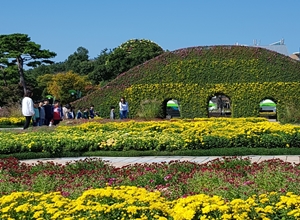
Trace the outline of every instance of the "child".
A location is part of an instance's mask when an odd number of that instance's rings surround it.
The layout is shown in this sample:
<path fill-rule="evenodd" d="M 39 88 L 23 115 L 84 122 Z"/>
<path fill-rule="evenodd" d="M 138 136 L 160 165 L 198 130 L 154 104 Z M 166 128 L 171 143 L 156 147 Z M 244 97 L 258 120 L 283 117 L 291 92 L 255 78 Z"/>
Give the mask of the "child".
<path fill-rule="evenodd" d="M 45 99 L 44 101 L 44 105 L 43 108 L 44 106 L 45 116 L 45 122 L 44 124 L 48 126 L 49 126 L 50 122 L 53 118 L 53 106 L 49 104 L 49 99 Z"/>
<path fill-rule="evenodd" d="M 91 119 L 93 119 L 95 116 L 94 105 L 91 105 L 90 107 L 89 114 Z"/>
<path fill-rule="evenodd" d="M 39 126 L 39 121 L 40 117 L 39 110 L 39 102 L 34 102 L 34 111 L 35 113 L 33 117 L 33 126 Z"/>
<path fill-rule="evenodd" d="M 81 119 L 82 117 L 82 113 L 80 109 L 78 109 L 76 117 L 76 119 Z"/>
<path fill-rule="evenodd" d="M 43 101 L 40 101 L 39 104 L 39 111 L 40 109 L 39 114 L 40 112 L 39 126 L 43 126 L 45 122 L 45 110 L 43 105 L 44 105 Z"/>
<path fill-rule="evenodd" d="M 88 108 L 86 108 L 83 113 L 83 118 L 85 119 L 89 119 L 89 112 Z"/>
<path fill-rule="evenodd" d="M 68 117 L 68 113 L 70 109 L 70 105 L 68 104 L 66 104 L 66 105 L 62 107 L 63 117 L 63 119 L 70 119 Z"/>
<path fill-rule="evenodd" d="M 60 103 L 59 101 L 55 101 L 53 111 L 53 125 L 55 125 L 59 124 L 63 117 L 62 110 L 61 106 L 60 108 Z"/>
<path fill-rule="evenodd" d="M 111 106 L 110 117 L 110 119 L 114 120 L 115 118 L 115 107 L 113 106 Z"/>
<path fill-rule="evenodd" d="M 68 119 L 74 119 L 75 117 L 74 107 L 71 107 L 67 113 L 68 115 Z"/>

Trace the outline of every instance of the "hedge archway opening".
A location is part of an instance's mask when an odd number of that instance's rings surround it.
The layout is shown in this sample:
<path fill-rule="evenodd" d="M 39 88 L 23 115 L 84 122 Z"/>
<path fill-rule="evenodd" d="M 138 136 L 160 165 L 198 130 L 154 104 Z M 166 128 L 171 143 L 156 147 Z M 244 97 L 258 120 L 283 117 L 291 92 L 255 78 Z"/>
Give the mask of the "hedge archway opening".
<path fill-rule="evenodd" d="M 180 110 L 179 101 L 177 99 L 173 98 L 168 98 L 164 100 L 162 106 L 163 104 L 163 117 L 165 118 L 169 118 L 180 117 Z"/>
<path fill-rule="evenodd" d="M 222 93 L 218 93 L 211 97 L 210 98 L 208 102 L 208 113 L 209 117 L 231 117 L 231 103 L 230 98 L 226 95 Z"/>
<path fill-rule="evenodd" d="M 259 114 L 261 117 L 265 117 L 269 119 L 276 119 L 277 121 L 277 104 L 276 100 L 271 97 L 267 97 L 267 98 L 262 99 L 259 104 Z"/>

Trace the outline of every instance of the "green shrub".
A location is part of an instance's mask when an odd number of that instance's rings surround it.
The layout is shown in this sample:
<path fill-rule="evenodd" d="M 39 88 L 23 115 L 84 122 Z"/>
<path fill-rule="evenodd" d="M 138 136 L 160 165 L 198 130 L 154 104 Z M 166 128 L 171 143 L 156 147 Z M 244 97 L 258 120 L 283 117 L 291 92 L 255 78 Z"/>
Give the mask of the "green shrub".
<path fill-rule="evenodd" d="M 281 122 L 286 123 L 299 123 L 300 121 L 300 115 L 299 106 L 298 106 L 294 103 L 289 103 L 285 105 L 283 109 L 283 115 L 281 119 Z"/>
<path fill-rule="evenodd" d="M 145 100 L 140 103 L 140 108 L 138 111 L 137 116 L 141 118 L 148 119 L 156 118 L 158 117 L 162 117 L 162 112 L 161 102 L 155 99 L 153 100 Z"/>

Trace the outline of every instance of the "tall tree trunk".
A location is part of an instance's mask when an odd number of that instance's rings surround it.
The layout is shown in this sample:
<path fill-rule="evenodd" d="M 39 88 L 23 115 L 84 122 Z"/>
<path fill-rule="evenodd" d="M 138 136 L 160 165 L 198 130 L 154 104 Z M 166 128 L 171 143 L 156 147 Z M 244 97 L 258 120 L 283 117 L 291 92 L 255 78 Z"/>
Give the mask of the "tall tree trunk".
<path fill-rule="evenodd" d="M 27 89 L 24 76 L 23 61 L 22 57 L 20 56 L 18 57 L 17 57 L 18 73 L 19 71 L 20 79 L 20 84 L 22 85 L 24 93 L 25 94 Z"/>

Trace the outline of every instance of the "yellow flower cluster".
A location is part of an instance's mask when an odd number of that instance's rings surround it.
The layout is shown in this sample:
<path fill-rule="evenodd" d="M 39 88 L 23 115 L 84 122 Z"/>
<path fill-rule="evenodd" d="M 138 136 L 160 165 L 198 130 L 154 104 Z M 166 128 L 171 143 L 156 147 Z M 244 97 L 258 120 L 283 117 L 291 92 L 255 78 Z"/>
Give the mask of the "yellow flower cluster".
<path fill-rule="evenodd" d="M 170 150 L 168 151 L 183 149 L 206 149 L 218 147 L 264 147 L 271 148 L 280 147 L 284 148 L 289 147 L 295 147 L 300 139 L 300 126 L 286 124 L 286 125 L 270 122 L 262 118 L 217 118 L 203 119 L 197 118 L 193 120 L 150 121 L 142 122 L 131 121 L 127 122 L 117 122 L 103 123 L 91 122 L 75 126 L 60 126 L 51 132 L 42 131 L 26 133 L 1 132 L 0 141 L 0 153 L 9 153 L 29 151 L 58 153 L 64 151 L 84 151 L 107 150 Z"/>
<path fill-rule="evenodd" d="M 25 118 L 23 117 L 0 117 L 0 125 L 23 125 L 25 122 Z"/>
<path fill-rule="evenodd" d="M 172 201 L 168 201 L 161 196 L 160 192 L 148 192 L 146 189 L 133 186 L 121 186 L 116 188 L 109 187 L 89 190 L 85 191 L 81 196 L 76 199 L 70 199 L 63 196 L 57 192 L 46 194 L 34 192 L 16 192 L 0 197 L 0 213 L 1 219 L 66 219 L 70 220 L 81 219 L 138 219 L 142 220 L 151 219 L 165 220 L 218 219 L 235 219 L 239 220 L 250 219 L 263 219 L 265 220 L 278 218 L 283 219 L 300 219 L 300 196 L 289 193 L 283 196 L 279 196 L 274 192 L 257 196 L 253 196 L 245 200 L 239 199 L 235 199 L 231 201 L 227 201 L 218 196 L 210 196 L 203 194 L 194 195 Z"/>

